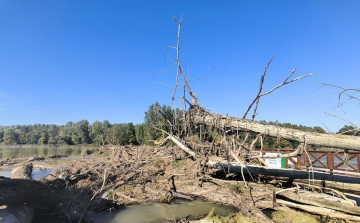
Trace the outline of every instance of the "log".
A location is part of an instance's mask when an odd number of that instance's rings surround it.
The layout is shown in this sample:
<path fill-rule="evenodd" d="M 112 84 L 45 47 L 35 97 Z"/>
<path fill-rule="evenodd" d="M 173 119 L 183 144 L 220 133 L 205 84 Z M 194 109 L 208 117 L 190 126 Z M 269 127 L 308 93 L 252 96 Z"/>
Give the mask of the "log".
<path fill-rule="evenodd" d="M 167 137 L 171 140 L 178 146 L 183 150 L 190 155 L 195 158 L 196 156 L 195 152 L 194 152 L 185 146 L 177 139 L 174 136 L 170 135 Z"/>
<path fill-rule="evenodd" d="M 340 199 L 333 199 L 335 198 L 325 194 L 315 194 L 311 192 L 299 191 L 298 195 L 297 193 L 296 195 L 293 191 L 284 191 L 278 194 L 278 195 L 282 196 L 293 201 L 300 203 L 307 204 L 320 207 L 323 207 L 340 211 L 347 213 L 352 214 L 360 215 L 360 208 L 356 206 L 352 206 L 347 203 L 344 199 L 342 203 Z M 328 197 L 328 199 L 325 198 Z"/>
<path fill-rule="evenodd" d="M 335 213 L 335 211 L 329 209 L 318 207 L 313 206 L 309 205 L 303 205 L 290 202 L 279 199 L 277 199 L 277 204 L 281 204 L 285 205 L 289 207 L 300 209 L 308 212 L 317 214 L 332 217 L 330 218 L 335 218 L 360 222 L 360 217 L 358 216 L 349 215 L 341 213 Z"/>
<path fill-rule="evenodd" d="M 248 165 L 246 169 L 244 169 L 244 173 L 247 174 L 251 173 L 252 176 L 256 175 L 260 175 L 278 177 L 286 177 L 296 179 L 309 179 L 309 174 L 313 175 L 311 172 L 299 170 L 281 169 Z M 328 173 L 317 172 L 313 172 L 314 178 L 316 180 L 334 181 L 346 183 L 356 184 L 360 184 L 360 178 L 347 176 L 336 175 L 332 175 Z M 241 174 L 242 168 L 241 166 L 218 162 L 208 161 L 207 165 L 214 168 L 230 169 L 231 172 Z"/>
<path fill-rule="evenodd" d="M 334 147 L 352 150 L 360 151 L 360 137 L 356 136 L 344 135 L 338 135 L 324 134 L 313 132 L 306 132 L 294 129 L 287 128 L 271 125 L 262 124 L 257 122 L 246 119 L 241 119 L 233 117 L 212 114 L 206 111 L 198 105 L 192 105 L 187 113 L 187 114 L 191 121 L 196 124 L 203 124 L 211 126 L 220 129 L 243 130 L 247 130 L 269 136 L 276 137 L 280 137 L 289 140 L 297 141 L 297 142 L 329 147 Z"/>
<path fill-rule="evenodd" d="M 340 190 L 348 192 L 356 192 L 360 191 L 360 184 L 354 183 L 349 183 L 337 182 L 329 181 L 315 180 L 311 179 L 311 184 L 315 186 L 324 187 Z M 288 177 L 280 177 L 266 176 L 262 176 L 262 179 L 273 180 L 275 180 L 284 183 L 290 182 L 297 183 L 307 184 L 309 183 L 309 179 L 292 179 Z"/>
<path fill-rule="evenodd" d="M 149 192 L 160 194 L 163 194 L 161 195 L 165 196 L 170 194 L 172 197 L 182 199 L 193 201 L 194 200 L 193 197 L 190 196 L 185 194 L 172 191 L 164 191 L 160 190 L 147 186 L 146 185 L 145 189 L 148 193 Z"/>

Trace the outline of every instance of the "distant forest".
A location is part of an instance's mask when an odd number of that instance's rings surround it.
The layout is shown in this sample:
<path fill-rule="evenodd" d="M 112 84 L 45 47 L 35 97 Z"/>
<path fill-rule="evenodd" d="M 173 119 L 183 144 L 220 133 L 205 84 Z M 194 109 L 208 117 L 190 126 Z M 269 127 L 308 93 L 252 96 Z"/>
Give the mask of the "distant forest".
<path fill-rule="evenodd" d="M 127 123 L 113 124 L 106 120 L 102 122 L 98 121 L 90 123 L 86 120 L 81 120 L 77 122 L 68 121 L 65 125 L 45 124 L 24 125 L 0 126 L 0 145 L 22 145 L 26 144 L 37 145 L 93 145 L 97 146 L 104 145 L 127 145 L 129 144 L 138 145 L 142 144 L 153 145 L 154 140 L 159 140 L 164 137 L 164 133 L 154 128 L 161 129 L 170 132 L 170 127 L 165 117 L 172 123 L 174 123 L 176 113 L 176 128 L 180 131 L 182 124 L 182 111 L 177 108 L 176 112 L 169 106 L 163 105 L 156 103 L 149 106 L 149 110 L 145 112 L 144 123 L 140 124 Z M 191 140 L 198 140 L 211 142 L 221 140 L 221 136 L 215 130 L 207 126 L 191 126 L 190 130 L 198 137 Z M 288 140 L 267 137 L 264 141 L 264 148 L 294 148 L 298 145 Z M 289 123 L 285 123 L 260 121 L 260 123 L 274 125 L 301 130 L 313 132 L 326 133 L 324 129 L 320 127 L 309 127 Z M 355 128 L 346 125 L 337 132 L 352 135 L 355 133 Z"/>

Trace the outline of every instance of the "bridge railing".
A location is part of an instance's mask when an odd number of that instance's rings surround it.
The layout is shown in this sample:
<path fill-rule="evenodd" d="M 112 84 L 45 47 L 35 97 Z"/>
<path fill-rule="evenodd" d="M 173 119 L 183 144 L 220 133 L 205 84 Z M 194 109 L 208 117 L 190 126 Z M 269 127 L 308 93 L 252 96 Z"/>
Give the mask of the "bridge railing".
<path fill-rule="evenodd" d="M 346 173 L 360 173 L 360 152 L 351 152 L 347 153 L 343 152 L 318 151 L 307 151 L 307 153 L 304 152 L 294 157 L 289 157 L 285 158 L 284 164 L 284 168 L 297 167 L 312 167 L 317 170 L 321 171 L 330 172 L 336 172 L 340 174 L 347 175 Z M 279 153 L 284 154 L 293 152 L 293 150 L 262 150 L 262 154 L 266 155 L 266 153 Z"/>

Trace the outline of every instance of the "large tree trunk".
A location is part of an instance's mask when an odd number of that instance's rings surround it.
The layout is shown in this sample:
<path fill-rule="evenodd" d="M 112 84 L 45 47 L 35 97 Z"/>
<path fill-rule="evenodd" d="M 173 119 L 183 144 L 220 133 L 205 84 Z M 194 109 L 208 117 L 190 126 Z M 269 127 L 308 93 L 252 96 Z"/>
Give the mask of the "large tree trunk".
<path fill-rule="evenodd" d="M 197 105 L 192 105 L 189 110 L 188 115 L 191 121 L 196 124 L 203 124 L 207 125 L 212 126 L 219 129 L 246 130 L 274 137 L 280 137 L 286 139 L 309 144 L 330 147 L 335 147 L 340 148 L 360 151 L 360 137 L 356 136 L 323 134 L 314 132 L 306 132 L 294 129 L 287 128 L 271 125 L 261 124 L 250 120 L 231 117 L 218 114 L 212 114 L 206 111 L 202 108 Z"/>
<path fill-rule="evenodd" d="M 326 216 L 330 216 L 328 217 L 343 219 L 349 221 L 349 220 L 352 221 L 360 222 L 360 217 L 341 213 L 337 213 L 334 211 L 330 209 L 313 206 L 309 205 L 305 205 L 299 204 L 294 203 L 283 200 L 278 199 L 275 201 L 279 204 L 282 204 L 287 206 L 303 210 L 308 212 Z"/>
<path fill-rule="evenodd" d="M 346 201 L 342 199 L 337 199 L 334 197 L 329 195 L 316 193 L 305 191 L 299 191 L 298 193 L 294 193 L 294 191 L 285 191 L 278 194 L 279 195 L 296 202 L 301 203 L 307 204 L 320 207 L 323 207 L 340 211 L 347 213 L 358 215 L 360 215 L 360 208 L 356 206 L 351 205 Z"/>
<path fill-rule="evenodd" d="M 211 167 L 225 169 L 226 171 L 229 167 L 231 173 L 236 173 L 241 174 L 242 170 L 246 174 L 251 174 L 252 176 L 257 175 L 271 176 L 278 177 L 286 177 L 294 179 L 307 179 L 312 178 L 312 173 L 307 171 L 298 170 L 282 169 L 277 169 L 273 168 L 256 166 L 252 166 L 248 165 L 247 167 L 242 169 L 242 167 L 240 166 L 217 162 L 211 161 L 207 161 L 207 165 Z M 326 173 L 317 172 L 313 172 L 314 179 L 318 180 L 333 181 L 341 182 L 346 183 L 355 183 L 360 184 L 360 178 L 354 177 L 337 175 L 333 175 Z"/>

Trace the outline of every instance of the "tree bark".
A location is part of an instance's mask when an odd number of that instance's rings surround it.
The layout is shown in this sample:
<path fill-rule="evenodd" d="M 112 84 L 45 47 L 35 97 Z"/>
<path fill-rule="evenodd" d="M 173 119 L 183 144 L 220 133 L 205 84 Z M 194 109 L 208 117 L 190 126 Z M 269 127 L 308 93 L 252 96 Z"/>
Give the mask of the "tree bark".
<path fill-rule="evenodd" d="M 220 115 L 221 114 L 212 114 L 206 111 L 198 105 L 192 105 L 188 112 L 188 115 L 191 121 L 196 124 L 203 124 L 207 125 L 212 126 L 219 129 L 228 129 L 235 130 L 239 129 L 243 130 L 247 130 L 269 136 L 276 137 L 280 137 L 284 139 L 296 141 L 302 143 L 330 147 L 334 147 L 352 150 L 360 151 L 360 137 L 355 136 L 343 135 L 337 135 L 325 134 L 313 132 L 306 132 L 294 129 L 286 128 L 272 125 L 268 125 L 255 122 L 250 120 Z"/>

